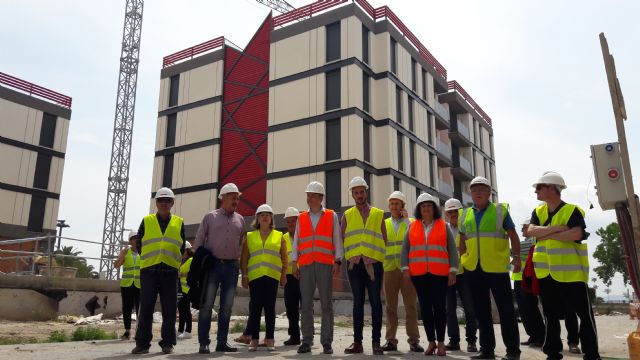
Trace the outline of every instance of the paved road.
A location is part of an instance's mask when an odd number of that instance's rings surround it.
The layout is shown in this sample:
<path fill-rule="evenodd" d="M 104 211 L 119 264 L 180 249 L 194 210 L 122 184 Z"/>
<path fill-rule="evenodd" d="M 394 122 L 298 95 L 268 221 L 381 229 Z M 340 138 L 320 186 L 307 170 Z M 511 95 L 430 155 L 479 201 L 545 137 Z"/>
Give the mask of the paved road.
<path fill-rule="evenodd" d="M 109 341 L 55 343 L 45 344 L 10 345 L 0 346 L 0 359 L 37 359 L 41 360 L 100 359 L 129 359 L 133 357 L 129 352 L 134 346 L 133 341 L 124 342 L 115 340 Z M 140 359 L 169 359 L 204 358 L 224 357 L 233 358 L 273 357 L 287 359 L 312 356 L 326 359 L 330 356 L 320 355 L 321 347 L 317 343 L 312 350 L 312 355 L 301 356 L 296 353 L 296 347 L 289 347 L 279 346 L 276 351 L 271 353 L 261 348 L 257 353 L 249 353 L 244 345 L 240 346 L 239 352 L 234 354 L 221 354 L 201 355 L 197 354 L 197 340 L 193 339 L 180 341 L 175 348 L 174 354 L 168 355 L 163 355 L 155 342 L 152 346 L 150 354 L 139 356 Z M 599 334 L 599 343 L 602 357 L 620 359 L 629 357 L 626 341 L 626 335 L 637 327 L 637 321 L 629 320 L 627 316 L 597 316 L 596 320 Z M 335 327 L 334 342 L 334 357 L 356 359 L 364 356 L 352 356 L 343 354 L 343 349 L 351 343 L 353 331 L 342 323 L 340 327 Z M 400 344 L 400 352 L 388 353 L 387 358 L 399 358 L 408 356 L 422 359 L 422 354 L 407 354 L 406 335 L 401 332 L 405 328 L 401 327 L 399 332 Z M 523 347 L 522 360 L 541 360 L 546 358 L 539 350 Z M 500 328 L 496 325 L 495 329 L 498 342 L 497 355 L 503 355 L 505 350 L 500 337 Z M 276 344 L 281 344 L 287 337 L 286 330 L 279 328 L 276 333 Z M 468 359 L 468 353 L 457 351 L 449 354 L 448 359 Z M 371 345 L 365 340 L 365 355 L 371 355 Z M 582 357 L 565 353 L 565 359 L 579 359 Z M 371 327 L 365 327 L 365 339 L 370 336 Z M 154 324 L 154 332 L 159 330 L 159 324 Z M 520 326 L 521 338 L 524 338 L 522 326 Z M 194 336 L 197 332 L 197 327 L 194 323 Z M 462 347 L 467 347 L 463 341 Z M 216 334 L 214 329 L 211 334 Z"/>

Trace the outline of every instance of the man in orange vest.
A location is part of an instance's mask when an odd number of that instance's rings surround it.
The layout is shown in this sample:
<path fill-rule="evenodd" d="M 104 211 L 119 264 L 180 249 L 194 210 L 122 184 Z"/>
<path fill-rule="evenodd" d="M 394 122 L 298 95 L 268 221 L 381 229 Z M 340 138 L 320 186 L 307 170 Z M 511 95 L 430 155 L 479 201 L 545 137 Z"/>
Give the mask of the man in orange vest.
<path fill-rule="evenodd" d="M 301 321 L 302 343 L 298 349 L 298 353 L 309 353 L 313 344 L 314 331 L 313 300 L 316 287 L 318 288 L 322 312 L 321 333 L 320 341 L 323 347 L 323 354 L 332 354 L 333 328 L 332 287 L 333 276 L 339 273 L 343 253 L 343 249 L 340 233 L 340 226 L 337 215 L 333 210 L 325 209 L 322 205 L 325 193 L 324 186 L 319 182 L 313 181 L 307 186 L 306 193 L 309 210 L 301 213 L 298 219 L 293 240 L 291 257 L 294 274 L 296 278 L 300 279 L 301 303 Z"/>

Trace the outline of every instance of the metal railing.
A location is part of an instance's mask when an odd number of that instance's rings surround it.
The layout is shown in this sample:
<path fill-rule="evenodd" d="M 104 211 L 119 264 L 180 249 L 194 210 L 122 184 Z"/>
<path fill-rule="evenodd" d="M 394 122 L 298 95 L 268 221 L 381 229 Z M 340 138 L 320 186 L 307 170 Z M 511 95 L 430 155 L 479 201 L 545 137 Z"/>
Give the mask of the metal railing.
<path fill-rule="evenodd" d="M 163 59 L 163 68 L 173 65 L 178 62 L 187 59 L 192 59 L 194 56 L 209 52 L 223 46 L 225 44 L 225 40 L 224 35 L 216 38 L 191 47 L 166 56 Z"/>
<path fill-rule="evenodd" d="M 436 139 L 436 150 L 450 160 L 451 160 L 452 156 L 452 149 L 451 145 L 445 144 L 440 138 Z"/>
<path fill-rule="evenodd" d="M 31 96 L 36 96 L 55 102 L 55 103 L 67 108 L 71 108 L 72 98 L 68 96 L 18 78 L 4 73 L 0 72 L 0 84 L 6 85 L 26 93 Z"/>
<path fill-rule="evenodd" d="M 448 109 L 436 99 L 434 102 L 434 110 L 437 114 L 448 122 L 450 121 L 450 115 Z"/>
<path fill-rule="evenodd" d="M 459 121 L 457 121 L 457 131 L 464 137 L 470 141 L 471 141 L 469 128 L 466 125 Z"/>
<path fill-rule="evenodd" d="M 489 126 L 492 126 L 492 120 L 484 111 L 474 100 L 466 91 L 457 81 L 453 80 L 448 82 L 448 89 L 457 91 L 467 102 L 480 116 Z"/>
<path fill-rule="evenodd" d="M 459 167 L 466 171 L 470 174 L 474 174 L 473 173 L 470 161 L 461 155 L 459 155 Z"/>

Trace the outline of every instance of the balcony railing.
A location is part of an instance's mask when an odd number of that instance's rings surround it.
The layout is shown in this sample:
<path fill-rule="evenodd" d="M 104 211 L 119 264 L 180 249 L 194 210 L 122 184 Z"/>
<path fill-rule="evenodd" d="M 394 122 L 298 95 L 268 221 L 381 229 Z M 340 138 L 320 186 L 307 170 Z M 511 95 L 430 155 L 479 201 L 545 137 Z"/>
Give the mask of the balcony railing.
<path fill-rule="evenodd" d="M 72 98 L 57 92 L 26 81 L 10 75 L 0 72 L 0 84 L 8 86 L 21 91 L 31 96 L 36 96 L 53 102 L 67 108 L 71 108 Z"/>
<path fill-rule="evenodd" d="M 450 121 L 450 117 L 448 109 L 438 101 L 436 100 L 434 103 L 434 110 L 437 114 L 448 122 Z"/>
<path fill-rule="evenodd" d="M 470 161 L 464 157 L 460 155 L 459 158 L 459 166 L 464 170 L 473 175 L 473 173 Z"/>
<path fill-rule="evenodd" d="M 489 126 L 492 126 L 492 120 L 466 91 L 456 80 L 448 82 L 448 89 L 457 91 L 467 102 L 470 106 L 476 110 L 476 111 Z"/>
<path fill-rule="evenodd" d="M 441 179 L 439 179 L 438 185 L 438 189 L 440 193 L 444 194 L 449 197 L 453 197 L 453 186 L 450 184 L 446 182 Z"/>
<path fill-rule="evenodd" d="M 451 159 L 452 157 L 452 150 L 451 145 L 445 143 L 441 140 L 440 139 L 436 139 L 436 149 L 439 153 L 443 154 L 446 158 Z"/>
<path fill-rule="evenodd" d="M 457 123 L 457 131 L 467 139 L 471 141 L 470 136 L 469 128 L 461 122 L 459 120 Z"/>

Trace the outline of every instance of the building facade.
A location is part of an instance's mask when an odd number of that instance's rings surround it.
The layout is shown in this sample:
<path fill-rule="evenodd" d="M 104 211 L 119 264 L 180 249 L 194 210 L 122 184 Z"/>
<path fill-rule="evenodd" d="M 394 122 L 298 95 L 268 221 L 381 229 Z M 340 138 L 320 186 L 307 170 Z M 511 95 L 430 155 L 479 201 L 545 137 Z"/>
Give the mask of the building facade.
<path fill-rule="evenodd" d="M 407 208 L 413 209 L 418 193 L 426 192 L 445 200 L 454 196 L 469 203 L 468 184 L 474 175 L 487 176 L 494 185 L 494 201 L 497 196 L 491 120 L 456 81 L 447 81 L 445 69 L 388 7 L 374 9 L 365 0 L 319 2 L 276 17 L 267 16 L 245 49 L 240 50 L 218 38 L 165 57 L 161 77 L 153 187 L 171 186 L 177 194 L 175 212 L 186 218 L 187 237 L 193 236 L 203 215 L 217 206 L 217 191 L 224 183 L 235 182 L 243 193 L 239 212 L 252 217 L 256 207 L 265 202 L 273 206 L 278 225 L 287 206 L 306 209 L 305 187 L 312 179 L 324 182 L 327 193 L 325 199 L 326 206 L 341 212 L 354 204 L 346 186 L 353 176 L 363 176 L 370 185 L 371 204 L 386 209 L 388 195 L 395 190 L 402 190 L 408 197 Z"/>

